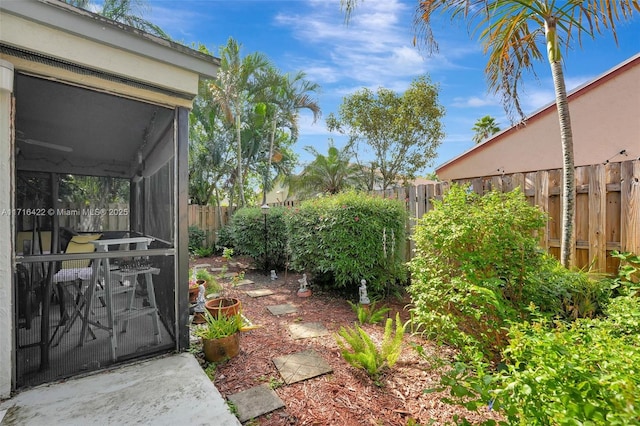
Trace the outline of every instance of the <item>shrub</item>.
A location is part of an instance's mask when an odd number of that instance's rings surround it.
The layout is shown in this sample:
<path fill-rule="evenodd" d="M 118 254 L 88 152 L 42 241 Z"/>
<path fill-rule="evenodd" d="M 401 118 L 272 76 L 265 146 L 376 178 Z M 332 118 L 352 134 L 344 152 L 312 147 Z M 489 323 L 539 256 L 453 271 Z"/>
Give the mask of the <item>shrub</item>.
<path fill-rule="evenodd" d="M 272 269 L 284 269 L 287 258 L 287 227 L 285 223 L 285 209 L 281 207 L 271 207 L 266 217 L 266 235 L 265 231 L 265 216 L 259 207 L 238 208 L 231 220 L 231 226 L 233 230 L 233 247 L 236 254 L 242 254 L 250 256 L 256 265 L 262 268 L 266 264 Z M 266 254 L 265 251 L 265 241 L 266 243 Z"/>
<path fill-rule="evenodd" d="M 206 240 L 206 232 L 202 230 L 197 227 L 192 225 L 188 227 L 188 241 L 189 239 L 188 247 L 191 254 L 195 253 L 197 249 L 203 248 L 204 241 Z"/>
<path fill-rule="evenodd" d="M 217 231 L 216 250 L 217 252 L 222 253 L 224 248 L 233 248 L 234 244 L 233 233 L 233 226 L 229 223 L 223 226 Z"/>
<path fill-rule="evenodd" d="M 381 385 L 377 380 L 381 371 L 386 367 L 393 367 L 397 361 L 402 351 L 402 342 L 405 329 L 403 324 L 401 323 L 399 314 L 396 314 L 395 325 L 395 332 L 394 334 L 393 319 L 388 318 L 386 322 L 384 334 L 380 349 L 376 345 L 371 338 L 359 325 L 355 324 L 354 328 L 349 328 L 341 327 L 336 337 L 337 343 L 341 349 L 342 356 L 348 363 L 357 368 L 362 369 L 374 379 L 377 385 Z"/>
<path fill-rule="evenodd" d="M 471 193 L 461 186 L 453 185 L 441 201 L 434 200 L 434 208 L 419 220 L 414 233 L 416 245 L 415 255 L 410 264 L 412 283 L 409 289 L 414 304 L 413 318 L 427 336 L 463 349 L 463 356 L 471 356 L 478 350 L 488 357 L 495 357 L 505 342 L 504 328 L 508 321 L 518 319 L 518 306 L 522 306 L 528 281 L 545 263 L 545 255 L 538 247 L 533 233 L 545 223 L 545 216 L 539 209 L 529 206 L 520 190 L 508 193 L 490 192 L 483 196 Z"/>
<path fill-rule="evenodd" d="M 557 322 L 553 324 L 543 318 L 533 322 L 514 325 L 509 331 L 510 343 L 504 351 L 505 367 L 496 373 L 488 373 L 482 368 L 469 369 L 465 364 L 459 363 L 442 379 L 442 383 L 449 389 L 451 397 L 446 402 L 460 404 L 472 410 L 484 409 L 488 406 L 502 413 L 510 424 L 545 425 L 577 425 L 581 424 L 600 425 L 624 425 L 637 424 L 640 417 L 640 404 L 636 403 L 640 389 L 640 354 L 637 335 L 628 340 L 616 336 L 615 328 L 609 319 L 580 319 L 571 323 Z M 636 302 L 634 318 L 638 319 L 638 306 Z"/>
<path fill-rule="evenodd" d="M 292 270 L 311 272 L 315 283 L 322 279 L 335 289 L 346 289 L 355 292 L 361 280 L 365 278 L 369 291 L 374 295 L 380 295 L 406 281 L 407 273 L 404 263 L 406 236 L 405 230 L 407 215 L 404 203 L 397 200 L 385 199 L 351 191 L 339 194 L 306 201 L 301 204 L 300 209 L 290 210 L 289 229 Z"/>

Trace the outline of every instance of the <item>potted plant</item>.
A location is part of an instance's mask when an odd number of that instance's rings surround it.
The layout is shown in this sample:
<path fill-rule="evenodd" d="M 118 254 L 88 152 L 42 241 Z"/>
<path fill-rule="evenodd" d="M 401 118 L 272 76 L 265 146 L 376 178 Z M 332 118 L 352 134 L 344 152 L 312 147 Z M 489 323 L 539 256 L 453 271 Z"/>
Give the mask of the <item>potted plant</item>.
<path fill-rule="evenodd" d="M 194 334 L 202 339 L 203 349 L 205 359 L 210 362 L 219 362 L 225 359 L 236 357 L 239 353 L 239 334 L 242 324 L 242 318 L 239 313 L 234 315 L 228 316 L 222 315 L 215 319 L 209 312 L 204 312 L 205 323 L 199 326 L 194 330 Z"/>
<path fill-rule="evenodd" d="M 205 301 L 205 307 L 210 314 L 215 318 L 218 318 L 222 316 L 231 316 L 235 315 L 240 314 L 241 310 L 241 303 L 239 299 L 230 297 L 218 297 Z"/>

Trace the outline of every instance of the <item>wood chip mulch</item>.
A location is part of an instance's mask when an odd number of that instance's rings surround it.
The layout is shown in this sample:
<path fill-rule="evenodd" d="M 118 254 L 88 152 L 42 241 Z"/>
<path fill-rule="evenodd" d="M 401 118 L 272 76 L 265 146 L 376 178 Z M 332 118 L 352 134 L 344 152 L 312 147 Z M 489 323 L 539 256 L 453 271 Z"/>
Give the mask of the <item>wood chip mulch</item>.
<path fill-rule="evenodd" d="M 261 327 L 241 334 L 241 351 L 239 355 L 217 366 L 214 383 L 223 397 L 263 384 L 269 384 L 285 404 L 283 408 L 264 415 L 247 423 L 253 425 L 355 425 L 437 425 L 452 424 L 455 415 L 464 416 L 474 424 L 489 418 L 499 419 L 496 412 L 471 413 L 460 407 L 447 404 L 440 400 L 447 392 L 424 393 L 424 390 L 438 387 L 444 360 L 451 360 L 454 354 L 450 348 L 439 346 L 407 333 L 402 354 L 396 365 L 382 374 L 379 380 L 382 386 L 377 386 L 364 371 L 354 368 L 343 359 L 334 335 L 342 326 L 351 327 L 358 318 L 344 298 L 316 288 L 311 283 L 312 297 L 302 298 L 297 296 L 301 274 L 278 271 L 278 279 L 273 281 L 263 272 L 250 269 L 240 260 L 240 268 L 229 268 L 230 271 L 242 271 L 254 284 L 233 287 L 229 282 L 224 282 L 224 295 L 241 299 L 244 314 L 252 323 Z M 289 385 L 284 384 L 272 360 L 274 358 L 310 349 L 316 350 L 333 369 L 332 373 Z M 322 322 L 331 335 L 308 339 L 292 340 L 287 325 L 304 322 Z M 394 299 L 381 304 L 392 308 L 389 314 L 393 319 L 398 311 L 405 322 L 409 317 L 408 306 L 409 300 L 406 296 L 404 300 Z M 296 312 L 275 317 L 266 307 L 288 303 L 298 307 Z M 365 324 L 361 327 L 379 343 L 382 339 L 383 325 Z M 256 298 L 250 297 L 244 292 L 266 287 L 274 291 L 273 295 Z M 222 265 L 220 257 L 197 259 L 196 263 L 208 263 L 215 267 Z M 424 347 L 427 358 L 421 357 L 412 347 L 412 343 Z"/>

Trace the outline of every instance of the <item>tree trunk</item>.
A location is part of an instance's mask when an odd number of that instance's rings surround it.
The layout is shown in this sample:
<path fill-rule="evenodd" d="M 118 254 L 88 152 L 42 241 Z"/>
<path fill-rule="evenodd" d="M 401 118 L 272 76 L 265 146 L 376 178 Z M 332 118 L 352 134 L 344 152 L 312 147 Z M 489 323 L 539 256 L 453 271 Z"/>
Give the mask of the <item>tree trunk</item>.
<path fill-rule="evenodd" d="M 235 123 L 236 131 L 237 153 L 236 151 L 237 159 L 237 182 L 239 201 L 239 207 L 244 207 L 245 203 L 243 183 L 242 164 L 242 156 L 241 133 L 241 121 L 239 107 L 236 112 L 236 116 Z"/>
<path fill-rule="evenodd" d="M 573 141 L 569 109 L 561 60 L 551 61 L 551 69 L 553 78 L 558 115 L 559 119 L 561 138 L 563 160 L 562 203 L 562 208 L 561 215 L 562 219 L 561 240 L 561 256 L 560 260 L 563 266 L 568 268 L 571 264 L 571 259 L 574 248 L 573 239 L 575 215 L 575 179 L 574 158 Z"/>

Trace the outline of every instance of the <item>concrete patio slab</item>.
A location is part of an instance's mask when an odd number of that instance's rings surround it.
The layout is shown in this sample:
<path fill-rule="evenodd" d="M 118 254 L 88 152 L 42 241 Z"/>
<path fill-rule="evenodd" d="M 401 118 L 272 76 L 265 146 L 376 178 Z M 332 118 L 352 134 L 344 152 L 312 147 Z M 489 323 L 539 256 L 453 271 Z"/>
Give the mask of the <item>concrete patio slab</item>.
<path fill-rule="evenodd" d="M 312 350 L 305 351 L 276 358 L 272 359 L 275 365 L 286 384 L 290 384 L 305 380 L 334 371 L 321 356 L 316 352 Z"/>
<path fill-rule="evenodd" d="M 297 308 L 293 305 L 286 303 L 288 304 L 284 304 L 268 306 L 267 305 L 267 309 L 274 315 L 282 315 L 291 313 L 295 313 L 297 312 Z"/>
<path fill-rule="evenodd" d="M 272 290 L 266 289 L 259 289 L 257 290 L 252 290 L 246 291 L 247 295 L 254 298 L 266 296 L 275 294 Z"/>
<path fill-rule="evenodd" d="M 244 391 L 228 396 L 229 401 L 235 405 L 239 421 L 244 422 L 275 410 L 284 407 L 284 403 L 273 390 L 266 385 L 260 385 Z"/>
<path fill-rule="evenodd" d="M 311 323 L 291 324 L 289 325 L 289 329 L 291 333 L 292 339 L 300 339 L 317 337 L 324 336 L 330 333 L 322 323 L 315 322 L 309 322 Z"/>
<path fill-rule="evenodd" d="M 24 426 L 61 425 L 67 426 L 104 425 L 200 425 L 240 426 L 240 422 L 230 411 L 224 399 L 204 372 L 192 354 L 184 353 L 152 359 L 123 366 L 83 377 L 41 386 L 20 392 L 12 398 L 0 403 L 0 412 L 7 410 L 0 422 L 3 426 L 16 425 Z"/>

